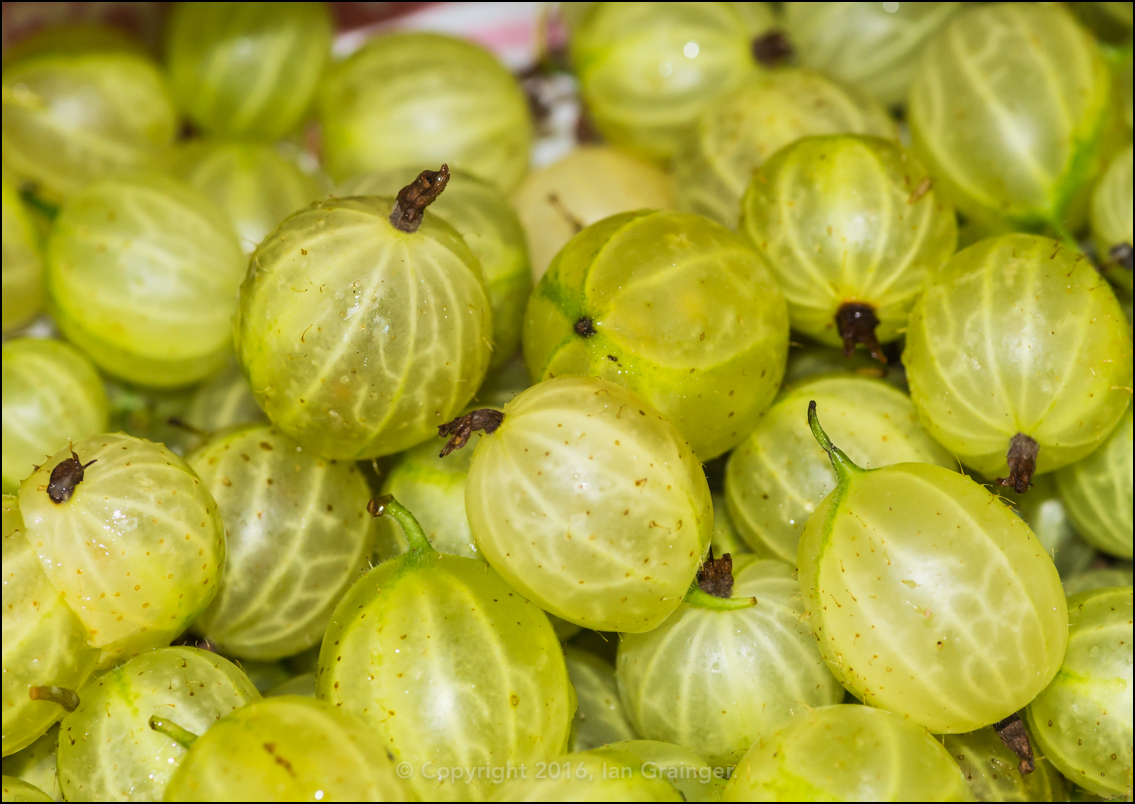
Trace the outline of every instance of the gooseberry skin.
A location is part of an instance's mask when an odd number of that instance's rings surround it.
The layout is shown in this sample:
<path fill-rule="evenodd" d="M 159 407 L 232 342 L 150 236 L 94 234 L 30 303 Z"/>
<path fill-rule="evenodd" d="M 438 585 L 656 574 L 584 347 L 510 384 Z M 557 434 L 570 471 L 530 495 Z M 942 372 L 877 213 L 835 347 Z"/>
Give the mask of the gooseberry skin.
<path fill-rule="evenodd" d="M 799 539 L 811 514 L 837 485 L 837 477 L 827 457 L 808 429 L 806 413 L 810 400 L 816 400 L 833 440 L 858 464 L 875 468 L 896 463 L 919 462 L 950 468 L 957 466 L 952 456 L 931 439 L 918 422 L 914 407 L 906 396 L 883 381 L 847 374 L 834 374 L 806 379 L 787 389 L 761 417 L 749 437 L 730 454 L 725 473 L 725 501 L 729 516 L 740 536 L 758 555 L 774 557 L 793 565 L 797 558 Z"/>
<path fill-rule="evenodd" d="M 1064 581 L 1065 595 L 1070 598 L 1075 595 L 1085 592 L 1106 587 L 1121 586 L 1132 586 L 1133 575 L 1131 562 L 1125 562 L 1118 565 L 1094 569 L 1089 569 L 1074 575 Z"/>
<path fill-rule="evenodd" d="M 897 340 L 907 324 L 912 307 L 926 281 L 955 253 L 957 229 L 953 208 L 934 191 L 930 177 L 911 152 L 883 138 L 854 135 L 808 136 L 781 149 L 755 172 L 742 202 L 741 229 L 763 256 L 787 299 L 791 328 L 832 347 L 845 345 L 835 316 L 845 302 L 870 305 L 879 321 L 875 334 L 880 344 Z"/>
<path fill-rule="evenodd" d="M 1132 587 L 1098 588 L 1072 596 L 1068 601 L 1070 626 L 1068 650 L 1056 679 L 1027 707 L 1027 719 L 1031 734 L 1041 752 L 1072 782 L 1104 798 L 1128 795 L 1132 787 Z"/>
<path fill-rule="evenodd" d="M 30 745 L 18 752 L 3 758 L 3 768 L 4 776 L 17 778 L 43 791 L 54 801 L 63 801 L 56 768 L 56 757 L 59 728 L 56 723 Z"/>
<path fill-rule="evenodd" d="M 702 468 L 678 430 L 636 394 L 604 380 L 580 377 L 552 379 L 535 385 L 504 406 L 503 423 L 476 446 L 466 488 L 466 510 L 478 548 L 509 585 L 557 617 L 592 629 L 636 633 L 653 629 L 677 608 L 695 575 L 712 536 L 712 501 Z"/>
<path fill-rule="evenodd" d="M 265 699 L 241 708 L 216 723 L 195 741 L 166 788 L 164 801 L 264 801 L 269 800 L 388 801 L 413 800 L 398 777 L 389 754 L 375 741 L 373 731 L 353 716 L 317 700 L 291 695 Z"/>
<path fill-rule="evenodd" d="M 895 712 L 937 733 L 969 732 L 997 722 L 1028 704 L 1056 674 L 1067 643 L 1067 610 L 1059 577 L 1047 553 L 1025 523 L 984 488 L 965 475 L 926 463 L 902 463 L 867 471 L 859 469 L 839 450 L 831 452 L 840 482 L 809 518 L 798 549 L 799 579 L 811 627 L 830 669 L 849 691 L 865 703 Z"/>
<path fill-rule="evenodd" d="M 1117 265 L 1110 255 L 1112 247 L 1125 244 L 1130 248 L 1133 243 L 1132 224 L 1133 192 L 1133 148 L 1130 144 L 1110 164 L 1093 191 L 1091 206 L 1091 229 L 1097 252 L 1097 259 L 1104 267 L 1104 273 L 1114 284 L 1126 290 L 1129 295 L 1132 291 L 1132 271 Z"/>
<path fill-rule="evenodd" d="M 754 554 L 753 550 L 743 539 L 730 519 L 723 495 L 713 491 L 712 496 L 714 519 L 714 531 L 711 540 L 711 545 L 715 555 L 722 556 L 728 553 L 735 559 L 739 558 L 741 554 Z"/>
<path fill-rule="evenodd" d="M 552 761 L 566 746 L 575 702 L 558 640 L 544 613 L 511 589 L 483 562 L 463 557 L 413 550 L 372 569 L 341 599 L 324 638 L 316 679 L 317 697 L 367 721 L 381 735 L 381 743 L 400 762 L 409 762 L 415 771 L 406 784 L 423 800 L 482 800 L 490 794 L 493 780 L 483 776 L 468 782 L 426 777 L 423 768 L 523 765 Z"/>
<path fill-rule="evenodd" d="M 1132 559 L 1132 509 L 1133 505 L 1132 460 L 1133 417 L 1130 406 L 1123 419 L 1104 443 L 1093 453 L 1076 463 L 1059 470 L 1056 474 L 1056 482 L 1060 495 L 1077 530 L 1085 540 L 1106 553 L 1128 559 Z"/>
<path fill-rule="evenodd" d="M 2 184 L 2 330 L 5 335 L 29 323 L 38 313 L 42 305 L 43 290 L 41 250 L 32 220 L 14 184 L 9 183 L 6 172 Z"/>
<path fill-rule="evenodd" d="M 909 393 L 904 370 L 901 366 L 880 363 L 865 350 L 857 350 L 849 357 L 844 355 L 842 349 L 810 343 L 790 343 L 789 354 L 783 386 L 788 387 L 806 379 L 820 375 L 836 373 L 849 373 L 871 379 L 881 379 L 905 394 Z"/>
<path fill-rule="evenodd" d="M 102 650 L 101 663 L 105 666 L 149 649 L 166 644 L 187 628 L 214 598 L 225 557 L 224 527 L 215 502 L 188 464 L 161 445 L 122 434 L 104 434 L 62 448 L 22 483 L 19 498 L 28 540 L 39 557 L 49 581 L 85 627 L 87 643 Z M 72 449 L 87 467 L 69 499 L 56 504 L 46 491 L 55 466 L 72 458 Z"/>
<path fill-rule="evenodd" d="M 1031 229 L 1074 230 L 1083 222 L 1088 199 L 1086 192 L 1110 152 L 1111 104 L 1109 70 L 1093 38 L 1060 6 L 997 4 L 971 8 L 957 16 L 924 47 L 908 102 L 913 148 L 959 211 L 987 231 Z"/>
<path fill-rule="evenodd" d="M 56 219 L 47 248 L 47 285 L 54 319 L 65 336 L 86 352 L 101 369 L 125 380 L 146 386 L 175 387 L 201 380 L 222 367 L 230 346 L 231 322 L 238 286 L 247 266 L 230 223 L 211 201 L 186 185 L 164 176 L 145 175 L 110 179 L 88 186 L 70 199 Z"/>
<path fill-rule="evenodd" d="M 621 741 L 638 739 L 638 735 L 628 720 L 619 696 L 614 667 L 610 662 L 588 651 L 568 645 L 563 648 L 567 670 L 577 699 L 577 706 L 573 720 L 569 747 L 572 752 L 588 751 L 601 746 Z"/>
<path fill-rule="evenodd" d="M 245 378 L 238 365 L 233 360 L 229 365 L 197 387 L 181 415 L 184 422 L 203 433 L 210 434 L 239 425 L 265 423 L 267 418 L 256 402 Z"/>
<path fill-rule="evenodd" d="M 161 151 L 173 141 L 178 123 L 171 95 L 157 66 L 146 56 L 123 49 L 112 50 L 72 47 L 31 55 L 7 65 L 3 72 L 3 113 L 2 136 L 3 163 L 20 181 L 33 183 L 37 193 L 58 203 L 89 184 L 114 174 L 156 166 Z"/>
<path fill-rule="evenodd" d="M 608 744 L 608 748 L 630 754 L 640 761 L 639 768 L 647 779 L 662 779 L 667 781 L 680 792 L 686 801 L 696 802 L 705 801 L 719 801 L 725 782 L 724 777 L 727 769 L 720 766 L 713 767 L 697 753 L 685 747 L 662 741 L 639 739 L 635 739 Z M 760 6 L 764 4 L 752 3 L 747 5 Z"/>
<path fill-rule="evenodd" d="M 13 495 L 3 495 L 3 756 L 7 757 L 32 744 L 65 713 L 61 706 L 51 701 L 29 699 L 29 689 L 34 686 L 60 686 L 73 689 L 81 685 L 95 668 L 100 652 L 86 645 L 84 628 L 49 582 L 27 537 L 17 500 Z"/>
<path fill-rule="evenodd" d="M 676 155 L 702 112 L 717 98 L 731 90 L 757 69 L 750 50 L 750 38 L 739 12 L 732 3 L 596 3 L 571 38 L 571 58 L 579 79 L 582 96 L 599 131 L 613 145 L 656 161 L 667 161 Z"/>
<path fill-rule="evenodd" d="M 638 755 L 616 744 L 601 747 L 584 752 L 565 754 L 548 764 L 544 774 L 538 779 L 534 773 L 525 778 L 515 777 L 501 785 L 491 798 L 498 802 L 569 802 L 592 801 L 657 802 L 686 800 L 677 788 L 659 775 L 652 778 L 643 773 L 644 762 Z"/>
<path fill-rule="evenodd" d="M 365 510 L 371 493 L 357 466 L 318 457 L 269 426 L 245 427 L 215 436 L 185 457 L 219 507 L 225 528 L 227 559 L 217 595 L 192 627 L 226 655 L 268 662 L 298 653 L 320 642 L 337 602 L 365 568 L 373 546 L 373 525 Z"/>
<path fill-rule="evenodd" d="M 533 280 L 539 281 L 560 249 L 582 228 L 619 213 L 640 209 L 669 209 L 674 207 L 674 181 L 668 174 L 656 166 L 605 145 L 580 145 L 562 159 L 527 176 L 513 195 L 513 203 L 527 237 Z"/>
<path fill-rule="evenodd" d="M 102 379 L 86 357 L 69 345 L 57 340 L 19 338 L 4 342 L 2 349 L 3 399 L 3 492 L 15 493 L 22 479 L 33 472 L 37 463 L 66 445 L 69 441 L 79 441 L 108 429 L 108 402 Z"/>
<path fill-rule="evenodd" d="M 722 801 L 915 801 L 971 801 L 968 785 L 947 751 L 926 731 L 910 721 L 892 713 L 865 706 L 842 704 L 815 709 L 783 722 L 776 732 L 759 740 L 738 764 L 724 791 Z"/>
<path fill-rule="evenodd" d="M 699 120 L 693 138 L 675 162 L 678 209 L 704 215 L 736 230 L 741 212 L 741 202 L 754 171 L 780 149 L 806 136 L 848 133 L 896 139 L 896 125 L 877 102 L 809 70 L 786 68 L 756 74 L 711 106 Z"/>
<path fill-rule="evenodd" d="M 132 800 L 158 801 L 188 749 L 149 726 L 151 717 L 168 718 L 193 734 L 202 734 L 225 715 L 260 698 L 260 694 L 239 667 L 219 655 L 189 647 L 168 647 L 148 652 L 95 677 L 78 690 L 80 703 L 76 710 L 66 715 L 61 722 L 57 764 L 60 783 L 66 800 L 83 801 Z"/>
<path fill-rule="evenodd" d="M 616 215 L 584 229 L 561 251 L 530 297 L 522 342 L 530 375 L 536 380 L 565 375 L 591 375 L 623 385 L 644 398 L 674 423 L 702 461 L 721 455 L 741 441 L 772 401 L 783 375 L 788 345 L 788 310 L 769 270 L 742 237 L 702 217 L 680 212 L 641 211 Z M 591 332 L 579 331 L 584 320 Z"/>
<path fill-rule="evenodd" d="M 335 459 L 364 459 L 400 452 L 436 435 L 436 428 L 454 417 L 469 401 L 485 375 L 490 355 L 491 307 L 480 265 L 457 231 L 427 209 L 416 233 L 401 233 L 389 221 L 393 198 L 357 197 L 320 202 L 286 219 L 254 254 L 242 288 L 233 332 L 237 354 L 258 403 L 278 429 L 318 454 Z"/>
<path fill-rule="evenodd" d="M 534 132 L 525 97 L 516 79 L 491 53 L 468 41 L 430 33 L 394 33 L 375 37 L 350 57 L 330 68 L 317 98 L 317 112 L 323 127 L 323 154 L 326 169 L 337 182 L 362 173 L 411 166 L 420 169 L 443 162 L 496 184 L 505 192 L 512 192 L 526 173 Z"/>
<path fill-rule="evenodd" d="M 1035 767 L 1029 774 L 1023 775 L 1019 772 L 1019 759 L 1001 740 L 993 728 L 985 728 L 971 733 L 944 735 L 942 742 L 961 770 L 976 801 L 1018 801 L 1035 802 L 1068 800 L 1066 782 L 1048 760 L 1042 757 L 1035 760 Z"/>
<path fill-rule="evenodd" d="M 1085 571 L 1098 556 L 1096 549 L 1076 533 L 1066 506 L 1060 498 L 1055 479 L 1057 472 L 1036 477 L 1027 493 L 1018 496 L 1011 488 L 999 489 L 998 492 L 1015 513 L 1023 519 L 1051 557 L 1062 579 L 1066 579 Z"/>
<path fill-rule="evenodd" d="M 49 795 L 42 790 L 22 780 L 5 775 L 3 779 L 3 802 L 49 802 L 53 800 Z"/>
<path fill-rule="evenodd" d="M 295 129 L 309 107 L 331 51 L 332 20 L 324 2 L 202 4 L 186 2 L 174 4 L 167 28 L 167 60 L 172 84 L 180 106 L 203 131 L 218 136 L 272 141 Z"/>
<path fill-rule="evenodd" d="M 494 184 L 454 169 L 444 191 L 429 207 L 429 214 L 436 214 L 458 231 L 479 262 L 486 278 L 493 316 L 493 348 L 490 369 L 499 368 L 516 354 L 519 348 L 525 305 L 532 288 L 532 280 L 524 231 L 508 200 Z M 338 196 L 375 195 L 392 197 L 415 179 L 420 170 L 412 168 L 365 174 L 345 182 L 336 191 Z"/>
<path fill-rule="evenodd" d="M 733 598 L 755 597 L 753 607 L 729 611 L 716 611 L 685 604 L 657 628 L 644 634 L 623 634 L 618 648 L 617 677 L 623 707 L 638 733 L 648 739 L 663 740 L 696 749 L 713 765 L 733 764 L 763 735 L 771 732 L 781 720 L 844 700 L 844 690 L 826 667 L 806 621 L 793 568 L 779 560 L 755 560 L 734 573 Z"/>
<path fill-rule="evenodd" d="M 271 146 L 257 143 L 197 140 L 180 147 L 170 159 L 171 172 L 190 186 L 207 196 L 225 213 L 236 230 L 244 253 L 251 254 L 268 234 L 287 217 L 325 195 L 317 178 L 306 174 Z"/>
<path fill-rule="evenodd" d="M 963 3 L 954 2 L 912 3 L 886 8 L 877 3 L 791 2 L 783 4 L 783 26 L 802 65 L 827 74 L 873 97 L 884 105 L 895 106 L 905 101 L 921 51 L 928 39 L 962 9 Z"/>
<path fill-rule="evenodd" d="M 1114 295 L 1087 258 L 1045 237 L 1011 234 L 984 240 L 956 254 L 930 281 L 911 314 L 903 357 L 912 398 L 924 428 L 963 463 L 990 478 L 1008 475 L 1006 455 L 1011 439 L 1019 432 L 1039 444 L 1035 474 L 1042 474 L 1077 461 L 1095 450 L 1117 424 L 1129 403 L 1132 371 L 1130 326 Z"/>

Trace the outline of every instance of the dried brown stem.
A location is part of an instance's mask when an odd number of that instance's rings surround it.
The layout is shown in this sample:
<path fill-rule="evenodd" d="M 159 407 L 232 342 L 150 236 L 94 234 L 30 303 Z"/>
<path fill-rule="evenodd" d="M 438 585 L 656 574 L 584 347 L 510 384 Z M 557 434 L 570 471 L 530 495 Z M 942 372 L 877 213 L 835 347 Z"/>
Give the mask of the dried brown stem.
<path fill-rule="evenodd" d="M 440 437 L 451 436 L 442 450 L 439 457 L 444 457 L 452 452 L 465 446 L 473 432 L 480 430 L 488 434 L 494 433 L 503 420 L 504 415 L 501 411 L 489 408 L 475 410 L 438 427 Z"/>
<path fill-rule="evenodd" d="M 880 322 L 872 305 L 859 302 L 846 302 L 837 310 L 835 319 L 843 344 L 844 356 L 851 357 L 857 345 L 861 344 L 865 346 L 873 358 L 882 363 L 887 364 L 887 358 L 880 345 L 875 332 Z"/>
<path fill-rule="evenodd" d="M 772 30 L 753 40 L 752 45 L 752 53 L 757 62 L 767 67 L 777 66 L 791 58 L 794 52 L 792 45 L 786 34 L 778 30 Z"/>
<path fill-rule="evenodd" d="M 51 702 L 61 706 L 66 712 L 74 712 L 80 704 L 80 698 L 74 690 L 56 686 L 32 686 L 28 688 L 30 700 Z"/>
<path fill-rule="evenodd" d="M 727 599 L 731 597 L 734 581 L 732 574 L 732 565 L 731 554 L 726 553 L 719 559 L 715 559 L 711 547 L 706 561 L 702 564 L 697 573 L 697 584 L 702 591 L 715 597 Z"/>
<path fill-rule="evenodd" d="M 1018 714 L 1014 714 L 996 723 L 993 727 L 1001 740 L 1019 759 L 1018 769 L 1021 775 L 1027 775 L 1034 771 L 1035 765 L 1030 739 L 1023 721 Z"/>
<path fill-rule="evenodd" d="M 54 503 L 59 504 L 67 501 L 71 498 L 76 487 L 83 481 L 86 468 L 97 462 L 97 458 L 83 465 L 75 452 L 71 448 L 71 457 L 63 460 L 52 469 L 47 488 L 47 494 Z"/>
<path fill-rule="evenodd" d="M 1036 441 L 1022 433 L 1017 433 L 1011 440 L 1009 449 L 1007 453 L 1007 462 L 1010 471 L 1009 476 L 996 478 L 997 484 L 1002 487 L 1009 486 L 1018 494 L 1025 494 L 1031 485 L 1031 479 L 1035 471 L 1039 445 Z"/>
<path fill-rule="evenodd" d="M 407 233 L 416 232 L 420 226 L 424 216 L 424 211 L 442 192 L 450 179 L 450 173 L 447 164 L 443 164 L 438 171 L 425 170 L 410 184 L 400 190 L 389 218 L 391 224 L 400 231 Z"/>
<path fill-rule="evenodd" d="M 592 336 L 596 333 L 594 322 L 591 318 L 584 316 L 577 320 L 573 327 L 576 334 L 585 338 Z"/>
<path fill-rule="evenodd" d="M 1111 264 L 1117 265 L 1129 271 L 1133 271 L 1133 253 L 1132 244 L 1128 243 L 1120 243 L 1110 248 L 1108 256 Z"/>

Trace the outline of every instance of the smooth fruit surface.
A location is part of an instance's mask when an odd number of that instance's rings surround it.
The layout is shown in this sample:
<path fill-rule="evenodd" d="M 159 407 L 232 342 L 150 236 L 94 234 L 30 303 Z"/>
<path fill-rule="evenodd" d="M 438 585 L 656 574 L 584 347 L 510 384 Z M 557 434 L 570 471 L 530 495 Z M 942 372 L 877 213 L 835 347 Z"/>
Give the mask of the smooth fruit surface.
<path fill-rule="evenodd" d="M 102 379 L 87 358 L 65 342 L 55 340 L 20 338 L 4 342 L 2 355 L 3 465 L 3 489 L 6 494 L 16 492 L 22 479 L 33 472 L 36 465 L 71 441 L 78 441 L 108 430 L 108 402 Z"/>
<path fill-rule="evenodd" d="M 523 342 L 526 365 L 535 381 L 566 375 L 590 375 L 623 385 L 647 400 L 678 426 L 702 461 L 721 455 L 740 442 L 771 402 L 783 375 L 788 343 L 788 314 L 776 282 L 756 252 L 738 235 L 699 216 L 679 212 L 641 211 L 616 215 L 584 229 L 565 246 L 533 292 L 525 318 Z"/>
<path fill-rule="evenodd" d="M 85 351 L 100 368 L 127 381 L 148 386 L 175 387 L 199 381 L 222 367 L 230 345 L 232 316 L 238 287 L 247 264 L 229 220 L 211 200 L 183 183 L 157 174 L 108 179 L 88 186 L 69 200 L 54 223 L 47 249 L 47 283 L 53 317 L 66 338 Z"/>
<path fill-rule="evenodd" d="M 373 544 L 373 524 L 365 509 L 371 494 L 356 465 L 317 457 L 270 426 L 255 426 L 216 436 L 185 457 L 217 504 L 225 526 L 227 557 L 216 598 L 192 626 L 225 654 L 245 659 L 272 660 L 296 654 L 319 643 L 338 601 L 366 566 Z"/>
<path fill-rule="evenodd" d="M 1104 443 L 1088 457 L 1057 472 L 1056 481 L 1060 496 L 1077 530 L 1090 544 L 1107 553 L 1128 559 L 1132 558 L 1132 454 L 1133 416 L 1130 407 L 1123 419 Z"/>
<path fill-rule="evenodd" d="M 1133 243 L 1132 224 L 1133 189 L 1133 148 L 1129 145 L 1111 163 L 1093 191 L 1091 206 L 1091 230 L 1097 253 L 1097 258 L 1104 267 L 1105 274 L 1113 283 L 1131 293 L 1132 289 L 1132 271 L 1118 264 L 1117 256 L 1112 254 L 1113 249 L 1131 248 Z"/>
<path fill-rule="evenodd" d="M 912 398 L 924 428 L 966 465 L 991 478 L 1009 475 L 1005 457 L 1011 440 L 1018 432 L 1038 442 L 1037 475 L 1081 460 L 1099 446 L 1122 417 L 1129 404 L 1132 370 L 1130 326 L 1112 291 L 1086 257 L 1050 239 L 1021 233 L 986 239 L 958 253 L 930 281 L 911 314 L 903 358 Z"/>
<path fill-rule="evenodd" d="M 701 466 L 676 428 L 638 396 L 607 381 L 591 378 L 560 378 L 536 384 L 505 406 L 503 423 L 477 445 L 466 489 L 466 509 L 476 542 L 486 559 L 510 585 L 558 617 L 588 628 L 634 632 L 648 631 L 663 621 L 679 604 L 695 574 L 712 535 L 712 502 Z"/>
<path fill-rule="evenodd" d="M 492 315 L 481 266 L 458 232 L 427 208 L 420 229 L 410 235 L 397 229 L 389 221 L 394 199 L 369 196 L 322 201 L 284 221 L 255 252 L 242 288 L 233 330 L 237 354 L 257 401 L 277 428 L 318 454 L 337 459 L 361 459 L 396 453 L 430 438 L 470 400 L 483 378 L 489 361 Z"/>
<path fill-rule="evenodd" d="M 132 655 L 167 643 L 183 631 L 210 602 L 216 593 L 225 556 L 224 527 L 215 502 L 190 466 L 163 446 L 122 434 L 107 434 L 82 441 L 59 451 L 22 483 L 19 500 L 28 538 L 51 583 L 82 623 L 88 644 L 101 649 L 104 663 L 119 661 Z M 73 461 L 72 450 L 87 467 L 68 499 L 55 503 L 48 490 L 52 473 L 61 461 Z"/>
<path fill-rule="evenodd" d="M 54 801 L 63 801 L 56 770 L 56 756 L 59 728 L 56 724 L 29 746 L 14 754 L 3 757 L 3 776 L 17 778 L 43 791 Z"/>
<path fill-rule="evenodd" d="M 5 171 L 2 187 L 2 331 L 6 334 L 21 327 L 33 319 L 39 312 L 43 299 L 42 258 L 38 236 L 29 213 L 21 199 L 14 183 L 10 182 Z"/>

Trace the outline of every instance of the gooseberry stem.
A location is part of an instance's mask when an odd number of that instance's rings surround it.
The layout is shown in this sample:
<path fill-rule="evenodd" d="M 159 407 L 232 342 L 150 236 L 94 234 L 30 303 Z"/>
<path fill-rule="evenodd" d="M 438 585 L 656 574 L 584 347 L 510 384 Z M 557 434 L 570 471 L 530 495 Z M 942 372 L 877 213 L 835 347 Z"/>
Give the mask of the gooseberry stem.
<path fill-rule="evenodd" d="M 504 417 L 503 412 L 492 408 L 485 408 L 475 410 L 454 420 L 439 426 L 438 431 L 440 437 L 451 436 L 449 440 L 440 452 L 439 457 L 444 457 L 452 452 L 465 446 L 474 431 L 480 430 L 488 434 L 495 432 L 502 422 Z"/>
<path fill-rule="evenodd" d="M 691 585 L 684 599 L 686 604 L 699 608 L 720 611 L 728 611 L 744 609 L 756 605 L 757 601 L 756 597 L 739 597 L 721 598 L 703 591 L 695 580 Z"/>
<path fill-rule="evenodd" d="M 732 573 L 732 558 L 728 552 L 719 559 L 715 559 L 711 546 L 707 557 L 701 566 L 684 600 L 687 604 L 700 608 L 721 611 L 737 610 L 753 606 L 757 602 L 755 597 L 732 598 L 734 580 Z"/>
<path fill-rule="evenodd" d="M 384 495 L 373 499 L 368 503 L 367 510 L 373 516 L 378 517 L 390 515 L 400 524 L 407 541 L 410 553 L 423 554 L 438 553 L 429 541 L 419 523 L 411 512 L 395 500 L 392 495 Z"/>
<path fill-rule="evenodd" d="M 80 703 L 80 698 L 74 690 L 56 686 L 30 686 L 29 691 L 29 698 L 33 700 L 50 702 L 58 705 L 68 712 L 76 711 Z"/>
<path fill-rule="evenodd" d="M 813 399 L 808 405 L 808 423 L 814 437 L 819 444 L 828 454 L 838 478 L 842 482 L 849 478 L 852 474 L 863 471 L 841 450 L 832 443 L 819 421 L 817 411 L 817 404 Z"/>
<path fill-rule="evenodd" d="M 405 233 L 413 233 L 418 230 L 424 217 L 424 210 L 441 195 L 449 180 L 450 174 L 447 164 L 442 164 L 438 171 L 425 170 L 410 184 L 404 187 L 398 192 L 395 204 L 389 217 L 391 225 Z"/>
<path fill-rule="evenodd" d="M 1024 723 L 1020 716 L 1015 713 L 994 724 L 993 728 L 1004 745 L 1012 750 L 1019 760 L 1018 772 L 1022 775 L 1027 775 L 1033 772 L 1035 768 L 1035 762 L 1029 736 Z"/>
<path fill-rule="evenodd" d="M 1032 438 L 1022 433 L 1018 433 L 1010 440 L 1010 446 L 1007 452 L 1006 461 L 1010 471 L 1008 477 L 996 477 L 997 484 L 1003 487 L 1007 486 L 1012 487 L 1017 494 L 1025 494 L 1031 486 L 1031 478 L 1034 476 L 1040 445 Z"/>
<path fill-rule="evenodd" d="M 151 729 L 164 735 L 175 741 L 183 747 L 189 749 L 198 738 L 198 736 L 168 719 L 152 716 L 148 722 Z"/>
<path fill-rule="evenodd" d="M 835 316 L 836 324 L 843 342 L 843 352 L 846 357 L 851 357 L 854 353 L 856 346 L 860 344 L 864 345 L 873 358 L 883 364 L 888 362 L 876 335 L 879 320 L 873 307 L 869 304 L 858 302 L 845 302 L 838 309 Z"/>

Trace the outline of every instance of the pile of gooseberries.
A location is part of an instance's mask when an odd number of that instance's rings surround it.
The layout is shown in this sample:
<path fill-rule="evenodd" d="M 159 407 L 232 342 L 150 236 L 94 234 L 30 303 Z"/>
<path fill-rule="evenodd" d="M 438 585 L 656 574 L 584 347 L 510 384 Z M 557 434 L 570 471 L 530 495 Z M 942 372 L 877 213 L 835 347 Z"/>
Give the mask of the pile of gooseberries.
<path fill-rule="evenodd" d="M 101 9 L 25 34 L 21 4 L 6 4 L 3 70 L 3 801 L 1048 801 L 1132 799 L 1132 17 L 1130 4 L 783 3 L 341 4 L 305 3 L 147 4 L 150 37 Z M 65 16 L 82 4 L 46 4 L 30 16 Z"/>

